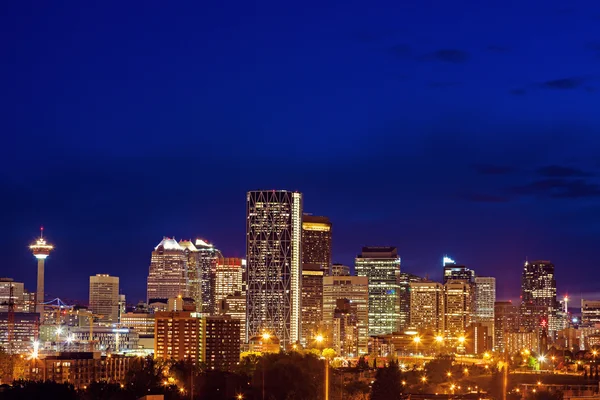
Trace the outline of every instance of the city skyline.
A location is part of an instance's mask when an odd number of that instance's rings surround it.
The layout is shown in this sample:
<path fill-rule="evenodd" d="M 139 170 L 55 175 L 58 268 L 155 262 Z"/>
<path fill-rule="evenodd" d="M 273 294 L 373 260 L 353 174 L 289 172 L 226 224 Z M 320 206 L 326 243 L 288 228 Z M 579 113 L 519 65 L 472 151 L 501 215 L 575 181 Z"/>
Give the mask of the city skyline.
<path fill-rule="evenodd" d="M 431 281 L 443 283 L 445 271 L 449 268 L 448 260 L 456 261 L 448 257 L 449 253 L 444 253 L 438 261 L 438 270 L 436 274 L 435 268 L 426 268 L 425 271 L 432 271 L 432 274 L 426 273 L 421 273 L 418 269 L 406 268 L 403 261 L 400 269 L 401 273 L 407 273 L 415 275 L 421 278 L 426 278 Z M 569 309 L 577 309 L 580 299 L 600 298 L 600 291 L 595 292 L 573 291 L 570 292 L 561 290 L 560 265 L 558 271 L 559 275 L 557 287 L 557 300 L 563 296 L 568 295 L 570 299 L 570 304 Z M 514 282 L 508 289 L 497 286 L 497 297 L 498 301 L 512 301 L 518 304 L 520 299 L 521 289 L 521 285 Z M 122 289 L 120 293 L 127 294 L 128 304 L 134 304 L 140 301 L 146 301 L 147 294 L 143 294 L 139 299 L 135 296 L 135 292 L 146 293 L 148 289 L 140 288 L 141 283 L 134 284 L 122 285 L 130 289 Z M 25 273 L 15 273 L 2 275 L 17 281 L 24 282 L 24 287 L 31 292 L 35 292 L 35 285 L 28 282 L 31 280 L 36 280 L 37 276 L 31 276 L 30 271 L 25 270 Z M 77 301 L 78 303 L 85 304 L 88 296 L 87 286 L 83 291 L 79 288 L 70 287 L 68 295 L 63 295 L 62 297 Z M 178 239 L 174 236 L 162 236 L 162 241 L 169 240 L 175 243 L 181 242 L 183 243 L 189 240 L 203 242 L 206 235 L 200 235 L 196 237 L 192 235 L 189 239 Z M 468 268 L 470 271 L 482 269 L 477 267 L 474 268 L 466 263 L 459 262 L 459 268 Z M 355 265 L 356 257 L 350 263 L 341 263 L 350 266 L 352 275 L 356 275 Z M 48 301 L 48 296 L 55 297 L 61 297 L 60 291 L 54 290 L 45 296 Z M 527 264 L 527 259 L 534 260 L 530 257 L 526 257 L 519 267 L 521 275 L 523 270 L 523 265 Z M 148 261 L 146 267 L 146 275 L 139 278 L 145 281 L 148 271 L 148 266 L 152 263 Z M 490 275 L 500 281 L 502 281 L 503 275 Z M 83 297 L 72 296 L 71 293 L 77 293 L 82 291 Z M 399 248 L 398 255 L 402 260 L 404 259 Z M 227 258 L 232 258 L 227 252 L 222 255 Z M 513 294 L 506 296 L 501 293 L 513 292 Z M 478 277 L 485 276 L 474 271 Z M 333 264 L 338 263 L 333 255 Z M 48 258 L 54 258 L 56 254 L 55 252 Z M 238 258 L 243 259 L 246 255 L 242 253 L 242 255 Z M 151 247 L 155 249 L 157 245 Z M 360 250 L 356 253 L 360 255 Z M 331 253 L 335 255 L 335 250 Z M 89 275 L 84 278 L 89 279 Z M 15 279 L 13 276 L 20 277 Z M 369 246 L 360 246 L 364 248 Z M 382 248 L 387 246 L 378 246 Z M 93 270 L 91 273 L 96 274 Z M 509 277 L 508 281 L 512 281 Z M 333 241 L 335 242 L 335 235 Z"/>

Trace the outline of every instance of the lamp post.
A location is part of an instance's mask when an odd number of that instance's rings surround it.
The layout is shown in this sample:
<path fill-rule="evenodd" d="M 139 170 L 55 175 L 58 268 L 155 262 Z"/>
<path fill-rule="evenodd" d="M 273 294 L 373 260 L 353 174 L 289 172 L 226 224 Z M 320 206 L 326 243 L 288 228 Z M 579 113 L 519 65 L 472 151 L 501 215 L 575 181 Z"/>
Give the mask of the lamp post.
<path fill-rule="evenodd" d="M 325 365 L 324 368 L 324 373 L 325 371 L 324 377 L 325 381 L 324 383 L 325 389 L 324 387 L 325 393 L 325 400 L 329 400 L 329 364 L 327 358 L 323 357 Z M 322 348 L 322 345 L 324 341 L 324 338 L 322 334 L 318 334 L 315 338 L 315 340 L 320 348 Z"/>
<path fill-rule="evenodd" d="M 265 368 L 266 370 L 265 363 L 265 351 L 263 351 L 262 362 L 262 390 L 262 400 L 266 399 L 265 398 Z M 264 342 L 268 342 L 270 339 L 271 335 L 267 332 L 266 331 L 262 333 L 262 338 Z"/>

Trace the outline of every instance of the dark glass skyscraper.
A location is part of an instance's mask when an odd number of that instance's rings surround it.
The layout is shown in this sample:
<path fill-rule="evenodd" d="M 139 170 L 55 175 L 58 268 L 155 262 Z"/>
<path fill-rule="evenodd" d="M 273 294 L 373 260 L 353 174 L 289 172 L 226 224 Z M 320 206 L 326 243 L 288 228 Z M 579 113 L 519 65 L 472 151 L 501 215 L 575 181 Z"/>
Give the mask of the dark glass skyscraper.
<path fill-rule="evenodd" d="M 276 336 L 285 347 L 301 339 L 301 313 L 302 235 L 302 194 L 296 192 L 268 190 L 270 191 L 251 191 L 247 193 L 246 249 L 247 257 L 247 338 L 257 337 L 265 331 Z"/>
<path fill-rule="evenodd" d="M 399 289 L 399 330 L 402 331 L 408 328 L 410 324 L 410 283 L 419 282 L 424 281 L 424 278 L 405 272 L 401 272 L 398 279 Z"/>
<path fill-rule="evenodd" d="M 530 330 L 538 328 L 543 324 L 548 324 L 550 318 L 554 318 L 557 309 L 556 290 L 556 282 L 554 273 L 555 267 L 550 261 L 534 261 L 530 263 L 526 261 L 523 269 L 521 291 L 520 320 L 520 326 Z"/>
<path fill-rule="evenodd" d="M 323 271 L 325 275 L 329 275 L 331 264 L 332 236 L 332 225 L 328 217 L 307 215 L 303 215 L 302 230 L 302 261 L 303 265 L 313 264 Z M 312 265 L 309 269 L 315 269 Z"/>

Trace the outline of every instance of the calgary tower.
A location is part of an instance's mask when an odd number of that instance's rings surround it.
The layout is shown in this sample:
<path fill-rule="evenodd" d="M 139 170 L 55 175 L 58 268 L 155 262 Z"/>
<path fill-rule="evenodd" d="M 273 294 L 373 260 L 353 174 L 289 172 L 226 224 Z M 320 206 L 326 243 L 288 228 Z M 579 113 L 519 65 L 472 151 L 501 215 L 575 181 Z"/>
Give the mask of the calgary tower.
<path fill-rule="evenodd" d="M 36 303 L 36 311 L 40 316 L 40 323 L 43 323 L 44 315 L 44 308 L 43 304 L 44 300 L 44 284 L 45 264 L 45 260 L 53 249 L 53 245 L 47 243 L 43 236 L 44 227 L 40 227 L 40 237 L 32 244 L 29 247 L 33 254 L 37 260 L 38 264 Z"/>

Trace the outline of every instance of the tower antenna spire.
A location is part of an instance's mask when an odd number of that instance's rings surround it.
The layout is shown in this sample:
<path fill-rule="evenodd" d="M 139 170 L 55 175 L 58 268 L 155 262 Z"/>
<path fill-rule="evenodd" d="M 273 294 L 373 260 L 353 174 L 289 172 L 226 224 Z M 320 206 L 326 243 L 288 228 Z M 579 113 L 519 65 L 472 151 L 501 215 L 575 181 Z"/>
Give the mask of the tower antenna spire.
<path fill-rule="evenodd" d="M 44 228 L 42 225 L 40 228 L 40 238 L 43 238 L 43 234 Z"/>

